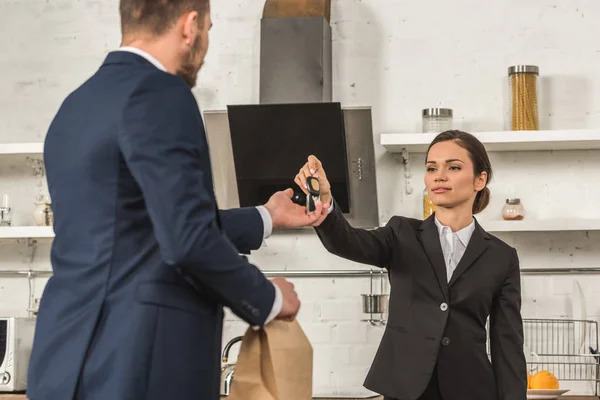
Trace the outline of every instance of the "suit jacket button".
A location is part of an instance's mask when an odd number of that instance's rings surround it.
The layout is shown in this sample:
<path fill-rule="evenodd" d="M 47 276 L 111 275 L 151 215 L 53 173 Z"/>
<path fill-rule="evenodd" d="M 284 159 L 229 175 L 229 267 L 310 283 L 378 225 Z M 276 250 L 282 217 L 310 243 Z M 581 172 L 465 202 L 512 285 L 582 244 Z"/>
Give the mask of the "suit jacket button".
<path fill-rule="evenodd" d="M 448 337 L 444 337 L 441 342 L 442 345 L 444 346 L 448 346 L 450 343 L 450 339 Z"/>
<path fill-rule="evenodd" d="M 444 302 L 444 304 L 443 302 L 440 306 L 440 308 L 442 311 L 446 311 L 448 308 L 448 304 Z"/>

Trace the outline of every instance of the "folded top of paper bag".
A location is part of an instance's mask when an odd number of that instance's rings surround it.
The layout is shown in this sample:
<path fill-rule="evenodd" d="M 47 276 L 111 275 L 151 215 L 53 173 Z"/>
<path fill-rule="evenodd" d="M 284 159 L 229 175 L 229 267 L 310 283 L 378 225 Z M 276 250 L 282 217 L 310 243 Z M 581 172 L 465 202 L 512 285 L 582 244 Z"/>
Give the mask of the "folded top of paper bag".
<path fill-rule="evenodd" d="M 313 348 L 297 320 L 290 322 L 279 320 L 274 320 L 263 329 L 255 331 L 250 327 L 244 335 L 234 374 L 229 400 L 312 400 Z"/>

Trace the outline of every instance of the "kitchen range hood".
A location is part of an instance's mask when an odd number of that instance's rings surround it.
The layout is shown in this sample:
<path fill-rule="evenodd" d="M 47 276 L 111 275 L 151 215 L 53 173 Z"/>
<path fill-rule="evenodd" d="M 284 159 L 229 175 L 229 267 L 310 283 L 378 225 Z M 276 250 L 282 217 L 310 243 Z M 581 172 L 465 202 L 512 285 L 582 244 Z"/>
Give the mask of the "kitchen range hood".
<path fill-rule="evenodd" d="M 329 19 L 330 13 L 330 0 L 266 0 L 261 23 L 260 71 L 259 94 L 260 104 L 277 103 L 327 102 L 332 101 L 332 32 Z"/>
<path fill-rule="evenodd" d="M 300 192 L 293 179 L 310 154 L 314 154 L 323 162 L 337 203 L 351 224 L 356 227 L 372 228 L 379 225 L 371 112 L 370 107 L 343 108 L 340 102 L 332 102 L 332 63 L 330 13 L 330 0 L 267 0 L 261 21 L 260 76 L 259 104 L 228 105 L 227 110 L 203 112 L 210 150 L 216 197 L 219 207 L 223 209 L 264 204 L 274 192 L 291 187 Z"/>

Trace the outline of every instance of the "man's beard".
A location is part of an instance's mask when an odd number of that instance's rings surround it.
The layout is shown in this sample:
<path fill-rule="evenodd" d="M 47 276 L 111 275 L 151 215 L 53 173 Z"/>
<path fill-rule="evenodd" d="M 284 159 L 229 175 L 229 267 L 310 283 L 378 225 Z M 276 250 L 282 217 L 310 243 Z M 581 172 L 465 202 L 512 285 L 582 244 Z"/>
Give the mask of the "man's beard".
<path fill-rule="evenodd" d="M 195 87 L 197 79 L 197 75 L 204 62 L 201 63 L 200 66 L 196 67 L 194 62 L 199 50 L 200 44 L 201 46 L 200 36 L 198 36 L 191 47 L 190 52 L 177 71 L 176 75 L 183 79 L 191 88 Z"/>

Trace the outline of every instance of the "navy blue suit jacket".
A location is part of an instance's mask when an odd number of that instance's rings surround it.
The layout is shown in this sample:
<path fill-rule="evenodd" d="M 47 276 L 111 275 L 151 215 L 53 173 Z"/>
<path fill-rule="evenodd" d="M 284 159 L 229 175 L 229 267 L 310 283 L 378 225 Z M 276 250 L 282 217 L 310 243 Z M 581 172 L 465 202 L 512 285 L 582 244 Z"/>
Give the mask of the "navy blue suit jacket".
<path fill-rule="evenodd" d="M 55 237 L 51 253 L 53 274 L 42 295 L 28 377 L 28 397 L 33 400 L 55 399 L 114 400 L 214 400 L 218 400 L 223 304 L 251 325 L 262 325 L 271 311 L 275 296 L 274 286 L 241 254 L 260 247 L 263 237 L 263 221 L 255 208 L 218 211 L 214 196 L 209 155 L 202 118 L 191 90 L 180 78 L 160 70 L 138 55 L 119 51 L 109 54 L 101 67 L 89 80 L 67 97 L 52 123 L 46 136 L 44 154 L 55 220 Z"/>

